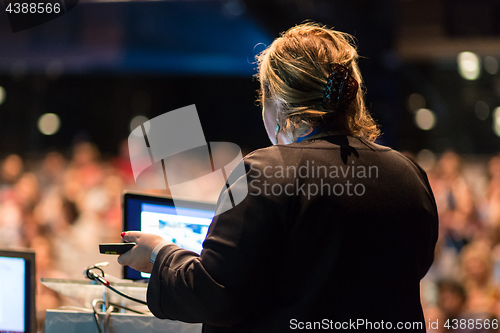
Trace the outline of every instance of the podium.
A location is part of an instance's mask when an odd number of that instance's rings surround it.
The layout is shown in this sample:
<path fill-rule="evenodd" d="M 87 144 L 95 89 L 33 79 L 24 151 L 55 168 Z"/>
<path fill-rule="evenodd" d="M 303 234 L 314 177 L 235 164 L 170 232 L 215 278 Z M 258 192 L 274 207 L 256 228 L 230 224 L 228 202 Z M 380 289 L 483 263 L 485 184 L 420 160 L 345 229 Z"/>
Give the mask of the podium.
<path fill-rule="evenodd" d="M 109 318 L 107 331 L 103 329 L 103 332 L 114 333 L 135 333 L 139 332 L 144 333 L 201 333 L 202 324 L 191 324 L 165 319 L 159 319 L 153 316 L 130 314 L 112 313 Z M 47 310 L 45 325 L 45 333 L 59 333 L 63 332 L 82 333 L 99 333 L 94 317 L 93 312 L 86 312 L 66 310 Z M 99 321 L 101 325 L 104 320 L 104 315 L 99 315 Z"/>
<path fill-rule="evenodd" d="M 101 299 L 128 307 L 141 312 L 149 312 L 147 306 L 136 303 L 122 297 L 109 290 L 102 285 L 89 280 L 47 279 L 42 277 L 41 283 L 63 295 L 71 298 L 81 304 L 82 308 L 77 310 L 63 310 L 59 309 L 47 310 L 45 321 L 45 333 L 59 333 L 63 332 L 82 333 L 99 333 L 92 308 L 92 299 Z M 100 306 L 98 312 L 99 323 L 103 332 L 112 333 L 134 333 L 138 332 L 145 333 L 200 333 L 202 329 L 202 324 L 191 324 L 165 319 L 159 319 L 150 314 L 144 315 L 132 313 L 110 313 L 107 322 Z M 111 283 L 114 287 L 131 296 L 146 301 L 147 284 L 120 280 Z"/>

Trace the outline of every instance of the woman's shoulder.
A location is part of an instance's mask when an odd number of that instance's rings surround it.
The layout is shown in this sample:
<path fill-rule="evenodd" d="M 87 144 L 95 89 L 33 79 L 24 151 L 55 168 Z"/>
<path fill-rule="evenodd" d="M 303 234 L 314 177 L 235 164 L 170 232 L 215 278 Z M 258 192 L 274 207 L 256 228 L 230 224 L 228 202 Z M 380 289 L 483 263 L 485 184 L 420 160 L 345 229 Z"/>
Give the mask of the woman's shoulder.
<path fill-rule="evenodd" d="M 295 160 L 316 155 L 330 154 L 332 157 L 346 155 L 357 157 L 361 155 L 370 160 L 384 161 L 394 165 L 398 165 L 402 164 L 420 169 L 419 165 L 414 159 L 409 156 L 382 144 L 370 141 L 364 138 L 347 136 L 329 137 L 308 141 L 303 141 L 299 143 L 286 144 L 280 144 L 254 150 L 247 154 L 242 160 L 249 163 L 253 162 L 267 164 L 281 164 L 285 161 L 290 160 Z M 330 161 L 334 162 L 335 158 Z"/>
<path fill-rule="evenodd" d="M 277 145 L 273 145 L 268 147 L 257 149 L 245 155 L 243 159 L 246 164 L 279 164 L 283 162 L 284 157 L 283 146 Z"/>
<path fill-rule="evenodd" d="M 394 154 L 399 155 L 398 152 L 380 144 L 374 143 L 362 138 L 346 136 L 334 136 L 296 143 L 272 145 L 264 148 L 257 149 L 245 155 L 244 162 L 255 162 L 264 161 L 271 164 L 275 163 L 280 164 L 287 160 L 295 160 L 305 156 L 329 154 L 335 155 L 335 151 L 342 153 L 348 152 L 357 155 L 361 151 L 369 152 Z"/>

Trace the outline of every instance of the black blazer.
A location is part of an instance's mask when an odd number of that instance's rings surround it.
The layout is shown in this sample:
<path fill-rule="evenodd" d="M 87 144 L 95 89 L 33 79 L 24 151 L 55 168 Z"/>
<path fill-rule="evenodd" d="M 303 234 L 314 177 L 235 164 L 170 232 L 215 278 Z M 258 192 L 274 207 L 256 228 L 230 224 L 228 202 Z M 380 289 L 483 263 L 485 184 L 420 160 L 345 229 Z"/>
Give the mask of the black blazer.
<path fill-rule="evenodd" d="M 430 267 L 438 234 L 438 217 L 435 201 L 425 173 L 418 165 L 394 150 L 353 137 L 333 136 L 289 145 L 276 145 L 247 154 L 243 162 L 247 171 L 247 180 L 230 178 L 231 188 L 220 193 L 218 206 L 229 200 L 228 192 L 248 185 L 249 195 L 234 208 L 215 217 L 210 227 L 200 256 L 171 244 L 160 250 L 153 268 L 147 295 L 149 308 L 156 317 L 204 323 L 204 332 L 287 332 L 302 328 L 313 330 L 338 329 L 377 330 L 405 325 L 412 331 L 425 331 L 418 284 Z"/>

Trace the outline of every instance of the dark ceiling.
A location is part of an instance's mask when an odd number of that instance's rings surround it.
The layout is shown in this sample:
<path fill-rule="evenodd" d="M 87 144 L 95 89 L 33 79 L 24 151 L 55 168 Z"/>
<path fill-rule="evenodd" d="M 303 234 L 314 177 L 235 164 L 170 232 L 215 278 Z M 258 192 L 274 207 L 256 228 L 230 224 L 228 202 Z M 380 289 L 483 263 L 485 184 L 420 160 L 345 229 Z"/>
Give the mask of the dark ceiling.
<path fill-rule="evenodd" d="M 367 88 L 367 101 L 384 134 L 379 142 L 395 148 L 416 152 L 425 147 L 440 152 L 450 148 L 465 152 L 491 153 L 500 150 L 500 142 L 491 129 L 492 116 L 485 120 L 478 120 L 470 110 L 478 100 L 484 100 L 492 109 L 500 103 L 499 96 L 494 87 L 500 80 L 497 75 L 482 75 L 478 81 L 466 82 L 457 75 L 456 56 L 459 51 L 473 51 L 482 56 L 500 56 L 493 51 L 500 49 L 498 1 L 482 0 L 399 0 L 345 1 L 331 0 L 255 0 L 195 1 L 161 1 L 117 2 L 81 1 L 75 8 L 57 19 L 24 31 L 13 33 L 7 19 L 0 19 L 0 86 L 4 87 L 7 96 L 0 108 L 1 154 L 43 152 L 51 149 L 68 150 L 75 141 L 84 139 L 96 142 L 103 151 L 115 153 L 120 142 L 128 136 L 130 119 L 139 113 L 149 118 L 186 105 L 196 103 L 208 141 L 233 141 L 248 151 L 270 144 L 261 123 L 260 109 L 254 103 L 258 84 L 252 76 L 255 72 L 254 56 L 283 31 L 306 20 L 319 22 L 354 35 L 358 41 L 361 68 Z M 406 108 L 406 97 L 416 92 L 424 96 L 439 118 L 435 129 L 426 132 L 416 128 L 412 115 Z M 37 132 L 37 118 L 46 111 L 60 114 L 62 126 L 57 134 L 49 137 Z M 147 105 L 137 108 L 136 96 L 146 96 Z M 464 12 L 470 13 L 466 20 L 460 20 Z"/>

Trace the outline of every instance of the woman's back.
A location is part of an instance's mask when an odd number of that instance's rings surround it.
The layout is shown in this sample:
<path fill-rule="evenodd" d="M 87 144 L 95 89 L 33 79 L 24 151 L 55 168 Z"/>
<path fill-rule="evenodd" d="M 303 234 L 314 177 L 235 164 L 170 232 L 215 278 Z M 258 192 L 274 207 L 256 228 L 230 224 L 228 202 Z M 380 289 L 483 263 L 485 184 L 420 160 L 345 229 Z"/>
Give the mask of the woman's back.
<path fill-rule="evenodd" d="M 233 306 L 243 308 L 244 318 L 230 331 L 278 332 L 305 327 L 313 322 L 323 325 L 356 325 L 356 329 L 371 329 L 397 327 L 398 323 L 413 325 L 412 329 L 423 331 L 423 319 L 419 294 L 419 282 L 432 263 L 438 223 L 434 200 L 424 172 L 406 157 L 386 147 L 373 144 L 361 139 L 343 136 L 333 136 L 325 138 L 287 145 L 279 145 L 256 151 L 245 158 L 249 195 L 241 204 L 215 218 L 204 245 L 206 250 L 201 259 L 214 265 L 204 266 L 217 281 L 234 293 Z M 218 258 L 235 258 L 236 270 L 232 261 L 214 264 Z M 236 225 L 229 221 L 240 220 Z"/>

